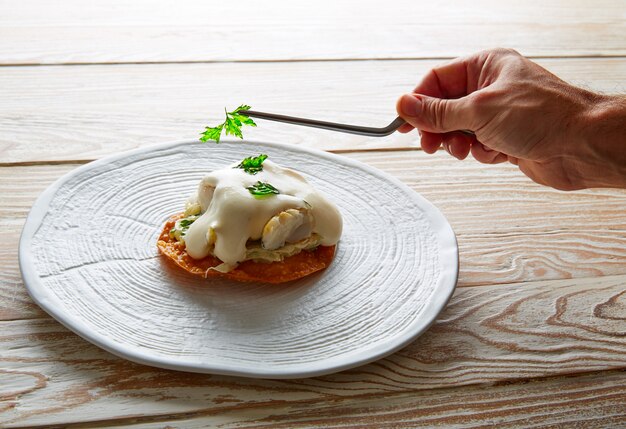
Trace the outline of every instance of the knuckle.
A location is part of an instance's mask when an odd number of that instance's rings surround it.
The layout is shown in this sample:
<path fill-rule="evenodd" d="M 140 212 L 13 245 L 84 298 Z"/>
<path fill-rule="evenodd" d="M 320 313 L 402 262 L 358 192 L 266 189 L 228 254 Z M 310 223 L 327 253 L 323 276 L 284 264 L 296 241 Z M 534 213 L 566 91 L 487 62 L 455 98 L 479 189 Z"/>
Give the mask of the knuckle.
<path fill-rule="evenodd" d="M 468 104 L 467 109 L 470 114 L 474 117 L 482 117 L 488 113 L 495 98 L 491 91 L 477 91 L 472 93 L 468 99 Z"/>
<path fill-rule="evenodd" d="M 474 55 L 474 58 L 476 58 L 482 62 L 490 61 L 511 57 L 521 57 L 521 54 L 515 50 L 510 48 L 497 47 L 483 50 Z"/>
<path fill-rule="evenodd" d="M 503 100 L 507 100 L 507 96 L 510 91 L 500 85 L 494 85 L 472 93 L 468 97 L 474 109 L 478 109 L 481 113 L 487 110 L 498 106 L 502 104 Z"/>
<path fill-rule="evenodd" d="M 517 51 L 511 48 L 505 48 L 499 47 L 491 50 L 491 54 L 498 56 L 521 56 L 521 54 Z"/>
<path fill-rule="evenodd" d="M 502 117 L 508 110 L 502 105 L 502 101 L 505 95 L 501 89 L 491 88 L 474 92 L 467 97 L 466 101 L 465 110 L 467 113 L 467 120 L 472 130 L 476 131 L 482 129 L 497 116 Z"/>
<path fill-rule="evenodd" d="M 472 108 L 476 109 L 477 108 L 481 108 L 488 104 L 491 99 L 493 98 L 489 92 L 490 91 L 481 90 L 483 91 L 476 91 L 469 96 L 471 102 Z"/>

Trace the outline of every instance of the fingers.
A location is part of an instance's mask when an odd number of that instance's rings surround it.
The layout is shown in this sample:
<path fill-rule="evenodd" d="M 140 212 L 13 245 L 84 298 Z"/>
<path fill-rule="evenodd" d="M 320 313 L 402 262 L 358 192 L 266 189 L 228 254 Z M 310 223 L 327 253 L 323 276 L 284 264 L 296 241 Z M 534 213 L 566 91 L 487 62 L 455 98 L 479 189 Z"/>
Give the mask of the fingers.
<path fill-rule="evenodd" d="M 475 136 L 470 136 L 459 132 L 455 132 L 440 134 L 423 131 L 421 134 L 421 146 L 424 153 L 433 154 L 442 146 L 451 155 L 460 160 L 466 159 L 470 152 L 477 161 L 487 164 L 496 164 L 509 161 L 517 166 L 518 159 L 488 148 L 476 140 Z"/>
<path fill-rule="evenodd" d="M 434 68 L 427 73 L 413 91 L 424 96 L 403 96 L 398 101 L 397 106 L 398 114 L 408 122 L 397 130 L 402 133 L 406 133 L 415 128 L 433 133 L 442 133 L 454 131 L 461 128 L 471 128 L 456 125 L 467 122 L 461 120 L 466 102 L 462 101 L 457 102 L 443 99 L 457 99 L 463 97 L 477 89 L 481 71 L 485 62 L 485 56 L 483 52 L 474 55 L 455 59 L 446 64 Z M 429 149 L 436 144 L 428 136 L 425 145 Z"/>
<path fill-rule="evenodd" d="M 466 97 L 459 99 L 448 99 L 434 98 L 422 95 L 412 94 L 405 94 L 397 102 L 397 110 L 399 115 L 408 123 L 416 128 L 433 133 L 443 133 L 450 132 L 462 129 L 472 129 L 472 125 L 476 122 L 471 105 L 471 97 Z"/>
<path fill-rule="evenodd" d="M 442 143 L 442 136 L 439 134 L 430 133 L 422 130 L 421 135 L 421 146 L 424 152 L 430 154 L 436 153 Z"/>
<path fill-rule="evenodd" d="M 473 144 L 475 139 L 471 136 L 459 133 L 448 133 L 443 135 L 443 146 L 446 151 L 451 155 L 460 160 L 462 160 L 466 158 L 470 152 L 472 144 Z"/>
<path fill-rule="evenodd" d="M 484 64 L 485 56 L 482 52 L 471 56 L 458 58 L 430 70 L 416 87 L 414 93 L 422 94 L 433 97 L 450 99 L 451 98 L 460 98 L 474 91 L 478 88 L 480 73 Z"/>
<path fill-rule="evenodd" d="M 421 141 L 422 150 L 429 154 L 435 153 L 439 148 L 441 146 L 451 155 L 460 160 L 462 160 L 466 158 L 470 152 L 471 145 L 474 143 L 475 139 L 470 136 L 456 132 L 443 134 L 438 134 L 426 132 L 422 132 Z"/>
<path fill-rule="evenodd" d="M 405 123 L 398 128 L 397 131 L 401 133 L 407 133 L 413 130 L 414 128 L 411 124 Z"/>
<path fill-rule="evenodd" d="M 421 131 L 421 146 L 424 153 L 433 154 L 442 146 L 451 155 L 460 160 L 465 159 L 471 151 L 474 158 L 481 163 L 490 164 L 496 164 L 508 161 L 517 166 L 518 159 L 507 155 L 498 151 L 490 149 L 479 142 L 472 136 L 457 132 L 453 132 L 441 134 Z"/>
<path fill-rule="evenodd" d="M 468 56 L 455 59 L 446 64 L 436 67 L 429 71 L 415 88 L 413 94 L 402 96 L 397 103 L 398 114 L 415 128 L 435 133 L 445 133 L 460 129 L 472 129 L 479 128 L 488 118 L 479 116 L 480 110 L 475 107 L 479 99 L 477 91 L 490 85 L 497 79 L 500 72 L 503 58 L 511 56 L 521 56 L 514 51 L 507 49 L 492 49 Z M 485 116 L 484 111 L 480 116 Z"/>
<path fill-rule="evenodd" d="M 493 164 L 505 162 L 509 160 L 507 155 L 497 151 L 488 148 L 480 143 L 476 142 L 476 143 L 472 145 L 471 150 L 472 155 L 478 162 L 489 164 Z"/>
<path fill-rule="evenodd" d="M 457 58 L 447 63 L 437 66 L 429 71 L 412 92 L 438 98 L 461 98 L 488 85 L 490 79 L 485 78 L 497 69 L 501 59 L 510 56 L 522 56 L 513 49 L 496 48 L 478 52 L 468 56 Z"/>
<path fill-rule="evenodd" d="M 398 130 L 404 134 L 415 128 L 421 131 L 421 146 L 426 153 L 433 153 L 442 145 L 452 155 L 459 159 L 464 159 L 471 152 L 478 161 L 491 164 L 509 161 L 516 164 L 517 160 L 497 151 L 491 151 L 481 144 L 473 137 L 466 136 L 455 131 L 466 129 L 474 130 L 479 129 L 491 119 L 492 113 L 484 110 L 485 91 L 477 91 L 491 85 L 498 77 L 504 57 L 521 55 L 517 52 L 506 49 L 491 49 L 466 57 L 458 58 L 446 64 L 436 67 L 427 73 L 415 89 L 415 94 L 404 94 L 397 102 L 397 112 L 407 123 Z"/>

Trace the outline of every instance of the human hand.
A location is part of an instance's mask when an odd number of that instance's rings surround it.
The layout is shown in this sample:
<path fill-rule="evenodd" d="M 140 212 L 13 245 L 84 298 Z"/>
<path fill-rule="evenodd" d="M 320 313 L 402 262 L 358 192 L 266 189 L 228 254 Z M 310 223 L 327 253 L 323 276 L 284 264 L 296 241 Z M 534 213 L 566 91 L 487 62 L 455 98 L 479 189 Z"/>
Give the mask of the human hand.
<path fill-rule="evenodd" d="M 447 152 L 459 159 L 465 159 L 470 152 L 479 162 L 493 164 L 508 161 L 518 166 L 522 172 L 538 183 L 564 190 L 569 190 L 600 186 L 626 186 L 626 102 L 624 98 L 600 95 L 568 84 L 538 65 L 512 50 L 494 49 L 454 60 L 429 72 L 410 95 L 403 95 L 397 102 L 398 114 L 408 122 L 398 130 L 406 133 L 417 127 L 420 132 L 422 149 L 428 153 L 433 153 L 442 145 Z M 472 130 L 476 136 L 470 136 L 457 131 L 466 129 Z"/>

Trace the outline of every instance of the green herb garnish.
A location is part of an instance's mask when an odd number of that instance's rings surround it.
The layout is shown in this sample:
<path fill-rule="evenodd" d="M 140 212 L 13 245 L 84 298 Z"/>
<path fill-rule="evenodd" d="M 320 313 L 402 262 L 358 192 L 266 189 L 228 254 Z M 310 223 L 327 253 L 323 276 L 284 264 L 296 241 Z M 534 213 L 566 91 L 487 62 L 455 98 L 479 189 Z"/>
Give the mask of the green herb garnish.
<path fill-rule="evenodd" d="M 254 175 L 263 170 L 263 163 L 269 156 L 262 154 L 256 157 L 247 157 L 235 168 L 239 168 L 243 169 L 246 173 Z"/>
<path fill-rule="evenodd" d="M 174 226 L 169 233 L 170 237 L 174 238 L 178 241 L 182 241 L 187 232 L 189 228 L 193 223 L 193 222 L 199 218 L 199 215 L 192 215 L 185 218 L 180 219 L 176 222 Z"/>
<path fill-rule="evenodd" d="M 275 187 L 268 183 L 259 181 L 254 185 L 247 187 L 249 191 L 255 198 L 260 199 L 265 198 L 272 195 L 280 193 Z"/>
<path fill-rule="evenodd" d="M 192 219 L 186 218 L 185 219 L 181 219 L 179 223 L 179 227 L 184 231 L 186 231 L 189 227 L 195 220 L 196 219 Z"/>
<path fill-rule="evenodd" d="M 226 120 L 221 124 L 214 127 L 206 127 L 205 131 L 201 134 L 200 141 L 205 142 L 213 140 L 217 143 L 219 143 L 222 131 L 225 130 L 226 135 L 233 135 L 242 139 L 243 137 L 241 130 L 242 125 L 247 125 L 256 127 L 256 123 L 250 118 L 238 113 L 243 110 L 250 110 L 250 105 L 241 105 L 231 112 L 225 110 Z"/>

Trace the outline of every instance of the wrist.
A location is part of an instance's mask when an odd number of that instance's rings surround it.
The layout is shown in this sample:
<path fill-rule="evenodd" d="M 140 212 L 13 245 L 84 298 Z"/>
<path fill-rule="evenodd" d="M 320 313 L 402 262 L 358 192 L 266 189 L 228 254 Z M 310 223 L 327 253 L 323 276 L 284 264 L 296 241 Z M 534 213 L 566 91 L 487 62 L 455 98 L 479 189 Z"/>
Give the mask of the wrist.
<path fill-rule="evenodd" d="M 589 105 L 581 121 L 582 129 L 581 135 L 583 144 L 583 148 L 579 153 L 582 162 L 581 171 L 585 187 L 591 188 L 596 187 L 611 187 L 626 188 L 626 96 L 600 96 L 595 103 Z"/>

